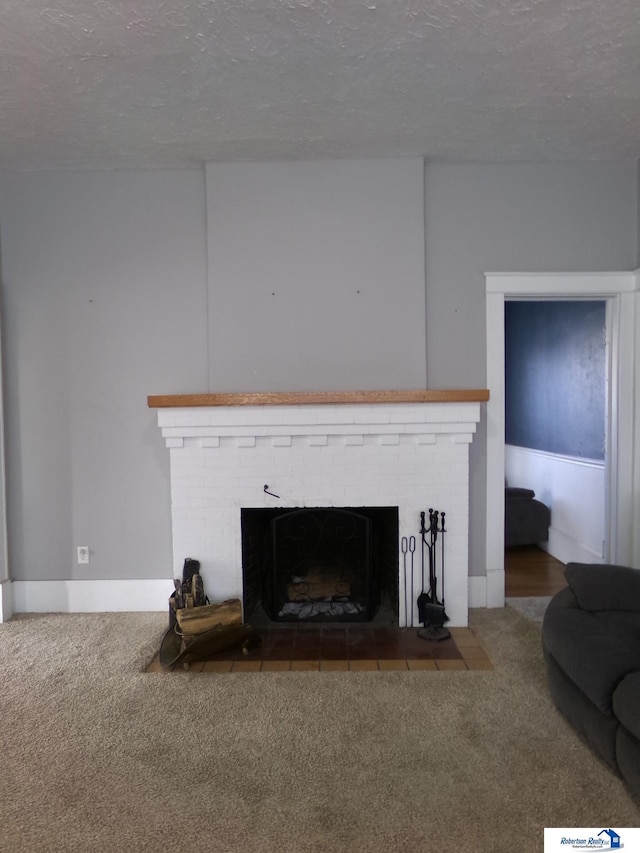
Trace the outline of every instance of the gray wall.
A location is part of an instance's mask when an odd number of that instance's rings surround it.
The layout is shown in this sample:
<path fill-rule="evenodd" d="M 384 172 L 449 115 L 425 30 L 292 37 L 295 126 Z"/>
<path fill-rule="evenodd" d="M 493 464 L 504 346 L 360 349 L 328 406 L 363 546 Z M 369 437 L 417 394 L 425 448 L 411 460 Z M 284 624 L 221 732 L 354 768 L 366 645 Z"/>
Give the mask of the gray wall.
<path fill-rule="evenodd" d="M 207 164 L 207 212 L 209 245 L 210 377 L 211 391 L 362 390 L 426 386 L 423 185 L 423 160 L 405 159 L 259 163 Z"/>
<path fill-rule="evenodd" d="M 167 452 L 146 402 L 147 394 L 207 391 L 210 341 L 207 325 L 208 297 L 204 170 L 1 175 L 0 180 L 0 232 L 2 237 L 4 368 L 6 407 L 10 563 L 13 579 L 169 577 L 172 570 Z M 486 384 L 484 271 L 634 269 L 637 256 L 637 179 L 635 163 L 538 166 L 427 165 L 425 178 L 426 314 L 427 381 L 430 387 L 482 387 Z M 484 422 L 472 446 L 471 572 L 484 573 L 484 486 L 486 471 Z M 331 314 L 341 311 L 343 295 L 333 292 L 321 314 L 331 347 Z M 88 568 L 75 565 L 75 545 L 90 544 L 93 558 Z M 344 374 L 335 374 L 335 387 L 344 387 Z M 424 328 L 424 316 L 412 322 Z"/>
<path fill-rule="evenodd" d="M 634 270 L 637 256 L 637 167 L 635 162 L 502 165 L 470 164 L 427 164 L 425 172 L 427 374 L 429 388 L 484 387 L 486 380 L 485 272 L 506 271 L 571 271 Z M 485 574 L 486 423 L 483 419 L 471 447 L 470 575 Z"/>
<path fill-rule="evenodd" d="M 147 394 L 202 390 L 206 385 L 206 262 L 204 170 L 168 172 L 131 172 L 3 175 L 0 184 L 0 223 L 3 245 L 3 294 L 10 566 L 14 580 L 172 576 L 168 453 L 161 442 L 155 414 L 146 404 Z M 91 546 L 90 566 L 76 566 L 75 545 Z"/>
<path fill-rule="evenodd" d="M 634 265 L 634 269 L 640 269 L 640 160 L 638 160 L 636 164 L 638 167 L 636 177 L 636 188 L 637 208 L 638 214 L 636 220 L 636 256 Z"/>

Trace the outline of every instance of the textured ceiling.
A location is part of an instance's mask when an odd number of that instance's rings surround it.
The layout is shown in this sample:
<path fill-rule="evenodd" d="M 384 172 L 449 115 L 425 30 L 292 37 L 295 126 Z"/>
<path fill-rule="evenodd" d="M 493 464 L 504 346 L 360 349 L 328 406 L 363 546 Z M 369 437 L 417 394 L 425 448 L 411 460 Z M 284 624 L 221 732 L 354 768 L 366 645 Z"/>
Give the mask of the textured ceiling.
<path fill-rule="evenodd" d="M 0 8 L 0 169 L 155 167 L 182 167 L 209 160 L 368 157 L 417 155 L 442 160 L 502 161 L 584 159 L 634 159 L 640 157 L 640 4 L 635 0 L 97 0 L 4 0 Z"/>

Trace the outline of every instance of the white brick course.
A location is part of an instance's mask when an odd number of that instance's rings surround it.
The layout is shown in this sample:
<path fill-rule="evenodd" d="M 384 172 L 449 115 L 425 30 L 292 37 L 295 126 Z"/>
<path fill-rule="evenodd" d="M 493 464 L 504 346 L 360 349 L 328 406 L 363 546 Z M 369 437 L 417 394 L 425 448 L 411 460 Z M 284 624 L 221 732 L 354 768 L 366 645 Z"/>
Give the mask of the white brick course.
<path fill-rule="evenodd" d="M 479 403 L 440 403 L 382 404 L 172 408 L 158 410 L 158 422 L 170 452 L 174 574 L 179 577 L 185 557 L 198 558 L 210 598 L 242 597 L 242 558 L 240 513 L 242 508 L 332 506 L 398 506 L 399 536 L 418 535 L 420 512 L 433 508 L 446 513 L 446 606 L 453 626 L 467 625 L 469 460 L 467 451 L 480 416 Z M 398 581 L 403 584 L 401 557 L 399 552 Z M 414 603 L 420 590 L 417 585 L 409 599 Z M 264 493 L 265 483 L 279 498 Z M 405 625 L 405 613 L 400 613 L 399 624 Z M 404 603 L 404 588 L 399 597 Z"/>

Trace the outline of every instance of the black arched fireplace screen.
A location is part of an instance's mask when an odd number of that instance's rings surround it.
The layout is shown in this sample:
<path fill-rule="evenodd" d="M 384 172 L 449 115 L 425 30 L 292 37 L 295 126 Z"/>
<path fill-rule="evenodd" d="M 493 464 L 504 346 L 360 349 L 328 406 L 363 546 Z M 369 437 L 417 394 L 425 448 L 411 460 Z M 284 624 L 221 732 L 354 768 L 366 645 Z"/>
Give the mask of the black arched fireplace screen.
<path fill-rule="evenodd" d="M 387 516 L 382 508 L 299 508 L 291 510 L 243 510 L 243 561 L 245 596 L 245 613 L 250 612 L 259 595 L 261 605 L 271 619 L 278 621 L 370 621 L 380 602 L 381 588 L 384 584 L 384 572 L 381 567 L 385 551 L 385 539 L 397 543 L 397 508 L 391 513 L 392 529 L 382 525 L 382 518 Z M 397 567 L 392 564 L 389 574 L 397 576 Z"/>
<path fill-rule="evenodd" d="M 340 618 L 345 616 L 368 618 L 371 605 L 370 573 L 371 547 L 371 520 L 353 511 L 342 509 L 298 509 L 274 519 L 272 523 L 274 611 L 275 618 L 282 619 Z"/>

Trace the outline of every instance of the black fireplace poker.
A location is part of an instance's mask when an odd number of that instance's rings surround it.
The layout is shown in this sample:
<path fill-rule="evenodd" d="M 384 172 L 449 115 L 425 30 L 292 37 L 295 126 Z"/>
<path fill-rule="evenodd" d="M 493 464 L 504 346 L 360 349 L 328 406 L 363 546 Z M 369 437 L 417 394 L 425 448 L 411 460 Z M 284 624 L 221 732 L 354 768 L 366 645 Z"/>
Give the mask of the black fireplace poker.
<path fill-rule="evenodd" d="M 445 610 L 444 591 L 444 553 L 445 513 L 429 508 L 429 527 L 426 526 L 426 512 L 420 512 L 420 528 L 422 563 L 422 590 L 417 600 L 419 621 L 424 625 L 416 634 L 425 640 L 440 641 L 448 638 L 452 635 L 444 625 L 450 620 Z M 437 544 L 440 535 L 440 556 L 442 591 L 442 599 L 438 599 L 437 586 Z M 429 574 L 429 589 L 425 592 L 425 550 L 428 556 Z"/>

